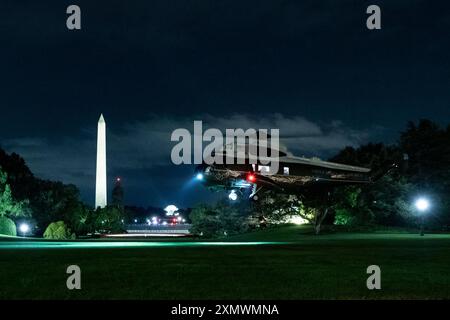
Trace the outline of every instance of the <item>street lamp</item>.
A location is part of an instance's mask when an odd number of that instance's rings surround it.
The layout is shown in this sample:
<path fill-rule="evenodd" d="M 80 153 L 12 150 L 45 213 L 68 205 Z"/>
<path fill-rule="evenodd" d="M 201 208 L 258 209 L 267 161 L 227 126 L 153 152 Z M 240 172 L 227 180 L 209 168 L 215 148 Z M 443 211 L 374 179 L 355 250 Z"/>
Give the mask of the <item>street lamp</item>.
<path fill-rule="evenodd" d="M 416 208 L 421 214 L 421 218 L 420 235 L 423 236 L 424 236 L 424 220 L 425 216 L 424 213 L 429 209 L 430 205 L 430 203 L 428 199 L 421 197 L 422 198 L 418 198 L 415 203 Z"/>

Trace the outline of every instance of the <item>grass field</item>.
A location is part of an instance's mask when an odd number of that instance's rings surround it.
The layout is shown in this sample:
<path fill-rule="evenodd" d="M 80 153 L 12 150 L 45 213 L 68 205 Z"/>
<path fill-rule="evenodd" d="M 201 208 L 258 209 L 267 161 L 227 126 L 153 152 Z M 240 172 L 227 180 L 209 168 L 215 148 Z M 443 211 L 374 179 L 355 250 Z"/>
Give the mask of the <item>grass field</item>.
<path fill-rule="evenodd" d="M 14 241 L 0 241 L 0 299 L 7 299 L 409 299 L 450 298 L 450 235 L 428 235 L 421 237 L 415 234 L 399 233 L 339 233 L 314 236 L 304 227 L 286 226 L 228 238 L 232 243 L 206 243 L 190 240 L 173 242 L 141 243 L 127 242 L 124 248 L 121 242 L 109 242 L 104 246 L 78 246 L 68 247 L 63 243 L 46 246 L 41 243 L 11 247 Z M 69 291 L 66 287 L 66 267 L 72 264 L 80 265 L 82 272 L 82 290 Z M 379 265 L 382 273 L 381 281 L 382 289 L 371 291 L 366 288 L 366 267 L 373 264 Z"/>

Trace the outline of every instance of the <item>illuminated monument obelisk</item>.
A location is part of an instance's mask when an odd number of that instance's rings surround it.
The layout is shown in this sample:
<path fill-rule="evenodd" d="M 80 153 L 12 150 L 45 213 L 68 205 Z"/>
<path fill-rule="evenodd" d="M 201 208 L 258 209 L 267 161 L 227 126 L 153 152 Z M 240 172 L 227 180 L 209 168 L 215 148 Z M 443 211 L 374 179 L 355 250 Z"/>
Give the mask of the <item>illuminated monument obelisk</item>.
<path fill-rule="evenodd" d="M 106 163 L 106 124 L 103 115 L 101 114 L 98 122 L 97 143 L 97 152 L 96 175 L 96 189 L 95 208 L 104 208 L 107 204 L 107 186 Z"/>

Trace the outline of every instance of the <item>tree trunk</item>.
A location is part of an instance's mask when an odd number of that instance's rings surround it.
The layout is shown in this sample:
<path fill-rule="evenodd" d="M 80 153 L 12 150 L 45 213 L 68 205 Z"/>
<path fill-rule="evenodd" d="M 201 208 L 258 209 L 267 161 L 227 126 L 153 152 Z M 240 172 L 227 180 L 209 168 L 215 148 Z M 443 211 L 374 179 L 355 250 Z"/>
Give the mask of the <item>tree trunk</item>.
<path fill-rule="evenodd" d="M 329 208 L 326 208 L 322 210 L 318 210 L 317 216 L 316 216 L 314 228 L 315 230 L 315 234 L 317 235 L 320 233 L 321 229 L 321 225 L 327 215 Z"/>
<path fill-rule="evenodd" d="M 318 235 L 319 235 L 321 227 L 321 224 L 320 223 L 316 223 L 314 227 L 315 231 L 315 234 Z"/>

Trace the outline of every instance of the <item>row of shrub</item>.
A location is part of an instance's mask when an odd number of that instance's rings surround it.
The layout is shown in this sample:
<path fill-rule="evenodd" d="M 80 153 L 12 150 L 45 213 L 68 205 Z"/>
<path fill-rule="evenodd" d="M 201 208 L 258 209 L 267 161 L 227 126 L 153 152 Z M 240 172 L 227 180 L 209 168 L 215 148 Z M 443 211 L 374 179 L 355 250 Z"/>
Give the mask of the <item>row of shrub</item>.
<path fill-rule="evenodd" d="M 44 233 L 44 238 L 49 239 L 60 240 L 64 240 L 75 239 L 75 234 L 71 232 L 71 231 L 63 221 L 59 221 L 57 222 L 53 222 L 49 224 Z M 11 219 L 0 215 L 0 235 L 13 236 L 17 236 L 17 230 L 15 222 Z"/>

